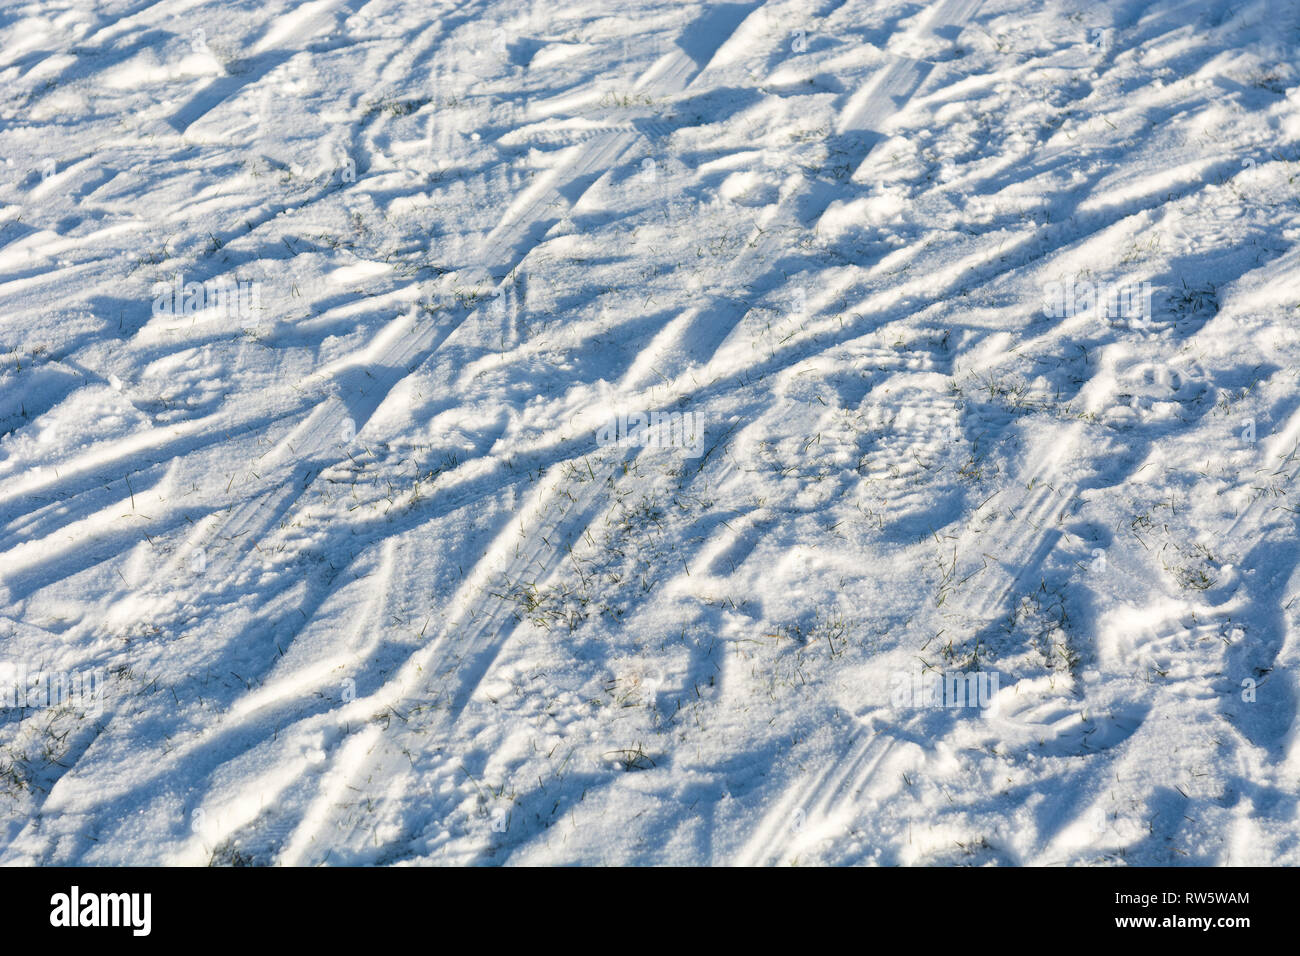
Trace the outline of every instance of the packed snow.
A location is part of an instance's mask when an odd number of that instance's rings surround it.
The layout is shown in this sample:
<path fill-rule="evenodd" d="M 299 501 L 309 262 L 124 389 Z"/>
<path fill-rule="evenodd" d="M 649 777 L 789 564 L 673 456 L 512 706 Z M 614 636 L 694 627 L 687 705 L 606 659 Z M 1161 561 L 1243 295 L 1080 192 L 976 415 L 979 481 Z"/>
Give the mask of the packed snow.
<path fill-rule="evenodd" d="M 0 22 L 0 864 L 1292 865 L 1299 863 L 1300 408 L 1300 5 L 1290 0 L 764 0 L 740 3 L 489 0 L 6 0 Z"/>

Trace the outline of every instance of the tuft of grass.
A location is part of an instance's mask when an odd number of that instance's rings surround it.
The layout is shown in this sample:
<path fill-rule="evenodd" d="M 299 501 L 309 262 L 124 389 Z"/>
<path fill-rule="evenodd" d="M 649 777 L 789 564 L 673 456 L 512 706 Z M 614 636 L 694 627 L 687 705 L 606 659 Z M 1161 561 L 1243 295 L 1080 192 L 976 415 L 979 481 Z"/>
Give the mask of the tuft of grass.
<path fill-rule="evenodd" d="M 625 772 L 650 769 L 656 766 L 654 761 L 644 750 L 639 743 L 632 748 L 627 748 L 606 752 L 605 757 L 613 756 Z"/>
<path fill-rule="evenodd" d="M 227 840 L 215 847 L 208 862 L 208 867 L 248 867 L 256 865 L 254 856 L 240 850 L 233 840 Z"/>

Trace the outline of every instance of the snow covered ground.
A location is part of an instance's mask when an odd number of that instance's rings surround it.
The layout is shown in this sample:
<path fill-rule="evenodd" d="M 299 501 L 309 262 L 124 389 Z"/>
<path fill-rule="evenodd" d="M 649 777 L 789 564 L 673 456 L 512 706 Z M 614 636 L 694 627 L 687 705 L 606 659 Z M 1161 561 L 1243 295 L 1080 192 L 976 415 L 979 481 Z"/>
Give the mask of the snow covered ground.
<path fill-rule="evenodd" d="M 1300 6 L 1291 0 L 846 0 L 697 3 L 497 0 L 43 0 L 0 3 L 0 814 L 0 863 L 1300 864 L 1300 604 L 1300 331 Z"/>

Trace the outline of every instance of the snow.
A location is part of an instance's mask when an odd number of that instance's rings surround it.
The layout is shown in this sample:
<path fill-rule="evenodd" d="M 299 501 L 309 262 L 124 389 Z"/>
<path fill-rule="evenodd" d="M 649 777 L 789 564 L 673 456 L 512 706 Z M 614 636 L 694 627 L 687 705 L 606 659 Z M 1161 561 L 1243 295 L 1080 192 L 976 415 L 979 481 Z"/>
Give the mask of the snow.
<path fill-rule="evenodd" d="M 0 29 L 0 758 L 0 864 L 1300 864 L 1300 743 L 1297 726 L 1300 226 L 1300 9 L 1286 0 L 989 0 L 699 3 L 352 0 L 9 3 Z"/>

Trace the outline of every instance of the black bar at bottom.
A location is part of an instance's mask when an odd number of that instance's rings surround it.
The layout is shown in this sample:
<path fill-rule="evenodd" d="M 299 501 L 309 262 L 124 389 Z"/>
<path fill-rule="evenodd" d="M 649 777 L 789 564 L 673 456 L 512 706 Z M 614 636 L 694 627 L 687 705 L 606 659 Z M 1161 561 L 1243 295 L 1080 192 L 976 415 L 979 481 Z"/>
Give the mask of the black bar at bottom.
<path fill-rule="evenodd" d="M 822 935 L 821 921 L 854 926 L 854 932 L 914 933 L 927 926 L 941 940 L 949 933 L 1025 934 L 1022 940 L 1047 939 L 1037 933 L 1066 930 L 1071 941 L 1177 938 L 1181 945 L 1193 934 L 1216 946 L 1245 942 L 1255 930 L 1286 932 L 1291 921 L 1281 908 L 1292 896 L 1295 871 L 1255 869 L 1001 869 L 997 868 L 708 873 L 690 869 L 510 871 L 420 869 L 145 869 L 8 868 L 0 871 L 7 940 L 112 937 L 127 945 L 204 939 L 322 945 L 382 944 L 393 927 L 446 922 L 491 946 L 514 934 L 535 943 L 539 929 L 551 937 L 568 930 L 612 944 L 617 936 L 710 925 L 732 938 L 776 930 Z"/>

